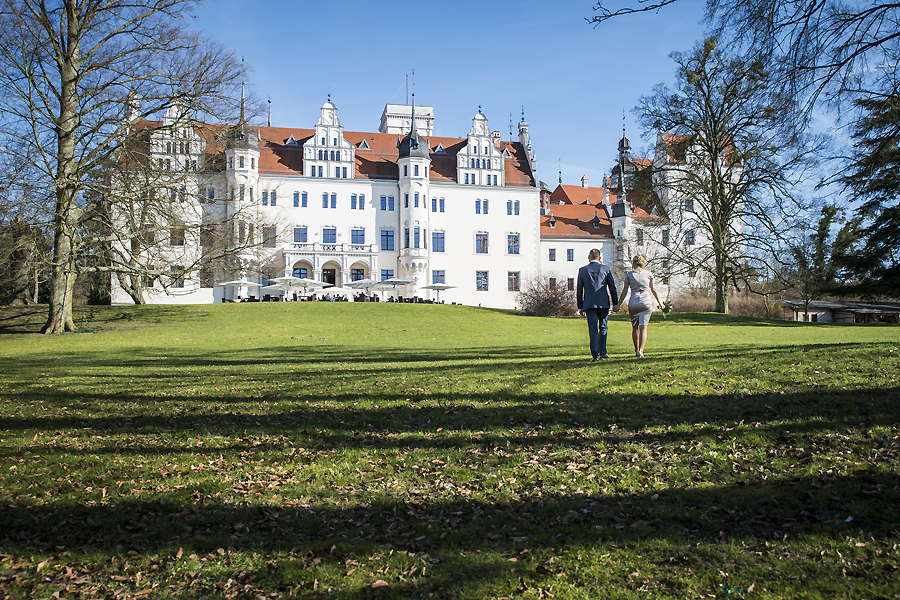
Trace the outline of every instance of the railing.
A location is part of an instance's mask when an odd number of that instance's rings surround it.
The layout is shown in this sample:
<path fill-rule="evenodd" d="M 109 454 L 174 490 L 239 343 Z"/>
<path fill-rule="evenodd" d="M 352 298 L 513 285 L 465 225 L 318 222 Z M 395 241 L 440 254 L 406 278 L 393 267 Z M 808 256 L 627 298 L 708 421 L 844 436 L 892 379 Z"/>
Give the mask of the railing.
<path fill-rule="evenodd" d="M 338 244 L 315 242 L 313 243 L 292 243 L 290 247 L 292 250 L 309 253 L 375 253 L 375 244 Z"/>

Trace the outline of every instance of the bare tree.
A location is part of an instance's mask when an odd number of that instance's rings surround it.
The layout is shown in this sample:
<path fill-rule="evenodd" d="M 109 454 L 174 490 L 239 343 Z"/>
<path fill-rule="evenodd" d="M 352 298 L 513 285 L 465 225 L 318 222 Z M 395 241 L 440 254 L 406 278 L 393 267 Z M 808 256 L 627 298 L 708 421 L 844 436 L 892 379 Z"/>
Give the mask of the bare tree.
<path fill-rule="evenodd" d="M 672 53 L 677 68 L 675 91 L 659 84 L 651 96 L 642 97 L 635 111 L 647 133 L 668 132 L 659 136 L 654 181 L 668 220 L 663 225 L 669 234 L 653 237 L 666 247 L 673 262 L 686 269 L 707 273 L 714 283 L 717 312 L 727 312 L 728 287 L 751 281 L 754 263 L 779 251 L 781 239 L 804 208 L 793 187 L 803 179 L 821 140 L 799 134 L 788 117 L 793 99 L 773 93 L 771 74 L 760 61 L 729 56 L 717 47 L 717 41 L 710 37 L 689 53 Z"/>
<path fill-rule="evenodd" d="M 237 85 L 244 69 L 232 54 L 188 29 L 184 22 L 196 0 L 0 0 L 0 83 L 6 92 L 0 97 L 1 131 L 6 146 L 16 153 L 15 160 L 34 164 L 40 176 L 29 182 L 54 231 L 49 314 L 43 332 L 50 333 L 74 330 L 72 311 L 74 282 L 82 269 L 97 269 L 97 265 L 79 264 L 79 254 L 96 241 L 104 217 L 120 200 L 113 178 L 97 175 L 121 158 L 119 153 L 148 132 L 137 126 L 172 106 L 179 107 L 179 117 L 169 124 L 154 122 L 156 131 L 187 126 L 197 114 L 206 117 L 236 110 Z"/>
<path fill-rule="evenodd" d="M 779 83 L 789 94 L 806 96 L 807 115 L 819 99 L 824 99 L 830 102 L 871 89 L 871 80 L 896 74 L 898 45 L 900 37 L 900 3 L 878 1 L 848 2 L 840 0 L 706 0 L 706 19 L 717 36 L 728 36 L 736 46 L 760 60 L 777 66 Z M 600 0 L 594 7 L 595 14 L 586 20 L 597 25 L 611 18 L 636 13 L 661 11 L 678 0 L 626 0 L 624 6 L 614 9 L 608 7 L 614 3 Z"/>

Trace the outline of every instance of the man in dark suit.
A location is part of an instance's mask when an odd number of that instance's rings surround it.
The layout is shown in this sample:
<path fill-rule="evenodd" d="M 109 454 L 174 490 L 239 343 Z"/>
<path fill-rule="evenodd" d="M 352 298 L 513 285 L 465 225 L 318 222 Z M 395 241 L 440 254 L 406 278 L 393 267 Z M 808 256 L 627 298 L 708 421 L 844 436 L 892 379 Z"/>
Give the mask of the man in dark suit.
<path fill-rule="evenodd" d="M 615 300 L 618 296 L 613 276 L 609 267 L 600 263 L 601 253 L 597 248 L 590 250 L 588 257 L 590 262 L 579 269 L 577 283 L 577 307 L 581 315 L 586 315 L 589 331 L 590 350 L 593 361 L 608 359 L 607 350 L 607 319 L 610 311 L 611 299 Z M 616 305 L 612 309 L 617 312 L 620 306 Z"/>

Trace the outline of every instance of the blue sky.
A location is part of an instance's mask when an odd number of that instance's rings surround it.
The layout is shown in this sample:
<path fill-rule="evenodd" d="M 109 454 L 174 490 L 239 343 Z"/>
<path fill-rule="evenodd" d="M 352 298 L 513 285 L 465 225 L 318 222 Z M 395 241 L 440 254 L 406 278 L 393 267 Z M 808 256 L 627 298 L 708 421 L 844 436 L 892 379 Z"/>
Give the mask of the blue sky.
<path fill-rule="evenodd" d="M 557 187 L 560 160 L 564 184 L 580 184 L 581 175 L 588 175 L 591 186 L 599 186 L 614 164 L 624 108 L 627 134 L 636 149 L 649 148 L 631 113 L 640 96 L 650 94 L 655 83 L 673 83 L 675 70 L 669 52 L 689 50 L 702 35 L 701 19 L 705 2 L 685 0 L 657 14 L 634 15 L 593 27 L 584 20 L 593 14 L 591 0 L 455 0 L 440 2 L 397 0 L 338 0 L 319 2 L 288 0 L 210 0 L 196 15 L 195 25 L 245 59 L 252 70 L 247 84 L 259 98 L 271 98 L 273 126 L 312 128 L 330 92 L 345 130 L 376 132 L 385 103 L 406 103 L 406 76 L 415 87 L 416 103 L 435 106 L 435 136 L 465 137 L 480 106 L 493 128 L 509 139 L 510 116 L 516 126 L 524 110 L 538 162 L 538 176 L 552 188 Z"/>

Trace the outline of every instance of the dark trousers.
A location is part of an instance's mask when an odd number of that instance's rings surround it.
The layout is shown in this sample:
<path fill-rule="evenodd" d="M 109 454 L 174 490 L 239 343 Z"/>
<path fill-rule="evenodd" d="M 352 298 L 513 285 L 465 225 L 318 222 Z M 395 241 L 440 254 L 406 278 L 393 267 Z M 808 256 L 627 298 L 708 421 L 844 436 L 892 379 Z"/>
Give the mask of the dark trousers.
<path fill-rule="evenodd" d="M 595 359 L 607 355 L 607 333 L 608 329 L 607 322 L 610 308 L 591 308 L 589 309 L 584 309 L 587 319 L 591 356 Z"/>

